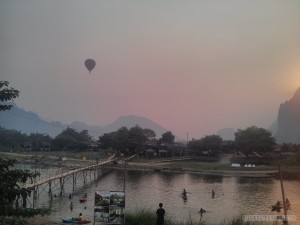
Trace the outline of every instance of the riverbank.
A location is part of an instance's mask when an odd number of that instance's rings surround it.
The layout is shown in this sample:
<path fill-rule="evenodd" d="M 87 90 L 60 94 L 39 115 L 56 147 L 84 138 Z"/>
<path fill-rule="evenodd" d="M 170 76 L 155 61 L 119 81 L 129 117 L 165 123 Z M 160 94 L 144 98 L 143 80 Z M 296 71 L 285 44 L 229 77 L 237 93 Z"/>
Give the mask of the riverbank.
<path fill-rule="evenodd" d="M 34 164 L 38 166 L 47 167 L 65 167 L 70 169 L 74 169 L 78 167 L 85 166 L 96 162 L 96 158 L 99 158 L 99 154 L 94 152 L 86 152 L 80 153 L 68 152 L 64 152 L 58 151 L 60 152 L 25 152 L 21 153 L 7 152 L 0 152 L 0 157 L 8 159 L 12 159 L 17 161 L 17 163 L 24 164 Z M 104 158 L 102 155 L 103 160 L 109 157 Z"/>
<path fill-rule="evenodd" d="M 156 224 L 156 215 L 152 211 L 140 209 L 138 212 L 134 213 L 135 214 L 130 213 L 127 215 L 125 215 L 126 219 L 126 224 L 135 225 L 141 225 L 139 224 L 147 225 L 151 225 Z M 243 222 L 242 217 L 239 217 L 235 218 L 229 219 L 221 223 L 214 225 L 278 225 L 282 223 L 281 221 L 273 221 L 267 222 L 265 221 L 261 222 L 256 222 L 244 221 Z M 62 223 L 58 221 L 53 221 L 47 217 L 41 217 L 38 216 L 26 219 L 29 225 L 59 225 Z M 170 219 L 166 219 L 164 224 L 167 225 L 213 225 L 213 224 L 202 221 L 196 222 L 197 221 L 193 221 L 189 218 L 187 218 L 182 221 L 175 221 Z"/>
<path fill-rule="evenodd" d="M 217 162 L 204 162 L 191 160 L 179 161 L 167 161 L 148 159 L 134 158 L 127 162 L 127 170 L 148 170 L 158 172 L 179 172 L 196 173 L 206 175 L 232 176 L 255 177 L 272 177 L 279 178 L 278 167 L 274 165 L 258 165 L 254 167 L 247 168 L 243 167 L 232 167 L 228 159 L 225 163 L 221 160 Z M 79 152 L 81 153 L 73 152 L 38 152 L 20 153 L 0 152 L 0 156 L 10 159 L 16 159 L 18 163 L 28 164 L 32 164 L 34 163 L 41 166 L 50 167 L 61 167 L 74 168 L 87 165 L 96 162 L 96 159 L 105 159 L 109 156 L 101 155 L 96 152 Z M 282 164 L 282 174 L 284 179 L 291 179 L 300 180 L 300 166 L 296 166 L 287 164 Z M 112 166 L 116 169 L 123 169 L 125 165 L 115 164 Z M 228 158 L 227 154 L 224 158 Z"/>
<path fill-rule="evenodd" d="M 254 168 L 238 168 L 232 167 L 228 164 L 210 163 L 199 162 L 185 161 L 180 162 L 164 162 L 160 163 L 160 162 L 150 164 L 146 162 L 128 162 L 126 166 L 128 170 L 145 170 L 157 172 L 181 172 L 194 173 L 206 175 L 227 176 L 232 176 L 255 177 L 276 177 L 278 173 L 277 169 L 271 166 L 261 166 Z M 125 165 L 115 165 L 114 167 L 119 169 L 123 169 Z"/>

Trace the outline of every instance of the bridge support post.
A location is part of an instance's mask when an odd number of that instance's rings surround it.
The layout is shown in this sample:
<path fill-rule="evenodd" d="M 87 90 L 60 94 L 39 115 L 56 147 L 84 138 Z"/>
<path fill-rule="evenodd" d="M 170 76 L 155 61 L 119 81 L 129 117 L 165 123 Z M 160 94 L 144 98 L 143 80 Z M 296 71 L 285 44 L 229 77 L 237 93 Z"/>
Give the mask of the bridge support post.
<path fill-rule="evenodd" d="M 38 190 L 39 186 L 36 186 L 34 189 L 34 198 L 37 199 Z"/>
<path fill-rule="evenodd" d="M 102 171 L 102 167 L 100 166 L 98 166 L 97 177 L 98 180 L 100 176 L 101 178 L 102 173 L 101 175 Z"/>
<path fill-rule="evenodd" d="M 75 190 L 75 182 L 76 184 L 75 177 L 75 173 L 73 173 L 72 176 L 72 181 L 73 179 L 72 185 L 73 185 L 72 190 L 73 194 Z"/>
<path fill-rule="evenodd" d="M 52 185 L 51 181 L 48 182 L 49 188 L 48 193 L 51 200 L 52 200 L 52 192 L 51 185 Z"/>
<path fill-rule="evenodd" d="M 86 183 L 86 172 L 87 171 L 83 170 L 83 178 L 84 186 Z"/>
<path fill-rule="evenodd" d="M 32 200 L 32 206 L 34 210 L 35 206 L 35 195 L 34 197 L 35 193 L 34 195 L 35 191 L 35 187 L 33 187 L 33 191 Z"/>
<path fill-rule="evenodd" d="M 60 177 L 60 198 L 62 196 L 64 185 L 64 178 Z"/>

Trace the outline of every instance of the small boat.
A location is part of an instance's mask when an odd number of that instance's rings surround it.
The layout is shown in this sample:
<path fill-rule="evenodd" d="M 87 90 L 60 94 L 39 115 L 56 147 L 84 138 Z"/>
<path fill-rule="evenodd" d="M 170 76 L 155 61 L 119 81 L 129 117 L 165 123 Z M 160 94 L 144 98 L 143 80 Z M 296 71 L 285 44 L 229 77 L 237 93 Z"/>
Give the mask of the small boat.
<path fill-rule="evenodd" d="M 87 200 L 87 194 L 84 194 L 84 195 L 80 197 L 79 201 L 82 203 L 82 202 L 86 202 Z"/>
<path fill-rule="evenodd" d="M 283 205 L 281 204 L 279 205 L 275 204 L 277 205 L 272 205 L 272 211 L 280 211 L 278 210 L 283 209 Z M 286 210 L 290 210 L 291 206 L 290 208 L 290 204 L 286 205 L 285 208 Z"/>
<path fill-rule="evenodd" d="M 82 203 L 87 201 L 87 198 L 83 197 L 82 197 L 78 200 Z"/>
<path fill-rule="evenodd" d="M 79 221 L 81 220 L 76 220 L 75 218 L 67 217 L 69 218 L 61 219 L 63 223 L 67 223 L 78 224 L 87 224 L 92 222 L 89 220 L 83 220 Z"/>

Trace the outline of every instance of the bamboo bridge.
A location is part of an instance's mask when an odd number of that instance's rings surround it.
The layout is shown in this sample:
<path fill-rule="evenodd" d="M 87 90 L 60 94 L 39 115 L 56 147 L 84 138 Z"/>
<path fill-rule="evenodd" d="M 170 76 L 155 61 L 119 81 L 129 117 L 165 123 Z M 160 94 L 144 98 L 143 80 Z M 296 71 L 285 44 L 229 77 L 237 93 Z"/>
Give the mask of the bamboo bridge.
<path fill-rule="evenodd" d="M 69 190 L 70 196 L 71 196 L 75 193 L 78 186 L 82 187 L 92 181 L 96 181 L 100 177 L 103 175 L 105 166 L 110 164 L 115 161 L 114 155 L 104 161 L 100 162 L 96 162 L 90 165 L 80 167 L 56 174 L 53 175 L 40 180 L 33 180 L 33 182 L 24 184 L 24 188 L 28 188 L 32 189 L 33 193 L 32 197 L 32 201 L 28 197 L 27 201 L 31 204 L 32 203 L 32 207 L 35 208 L 35 204 L 38 198 L 41 194 L 46 192 L 48 195 L 51 202 L 54 196 L 62 196 L 65 190 L 65 185 L 68 181 L 71 186 L 71 190 Z M 82 178 L 80 184 L 77 182 L 78 178 Z"/>

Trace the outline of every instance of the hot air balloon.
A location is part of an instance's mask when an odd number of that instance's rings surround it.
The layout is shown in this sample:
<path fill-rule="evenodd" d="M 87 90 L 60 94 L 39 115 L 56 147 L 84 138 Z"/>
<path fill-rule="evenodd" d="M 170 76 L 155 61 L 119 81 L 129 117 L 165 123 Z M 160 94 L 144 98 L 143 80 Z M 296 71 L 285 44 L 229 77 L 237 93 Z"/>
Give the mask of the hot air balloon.
<path fill-rule="evenodd" d="M 86 59 L 85 61 L 85 65 L 89 72 L 90 74 L 91 72 L 94 68 L 96 64 L 96 62 L 92 59 Z"/>

